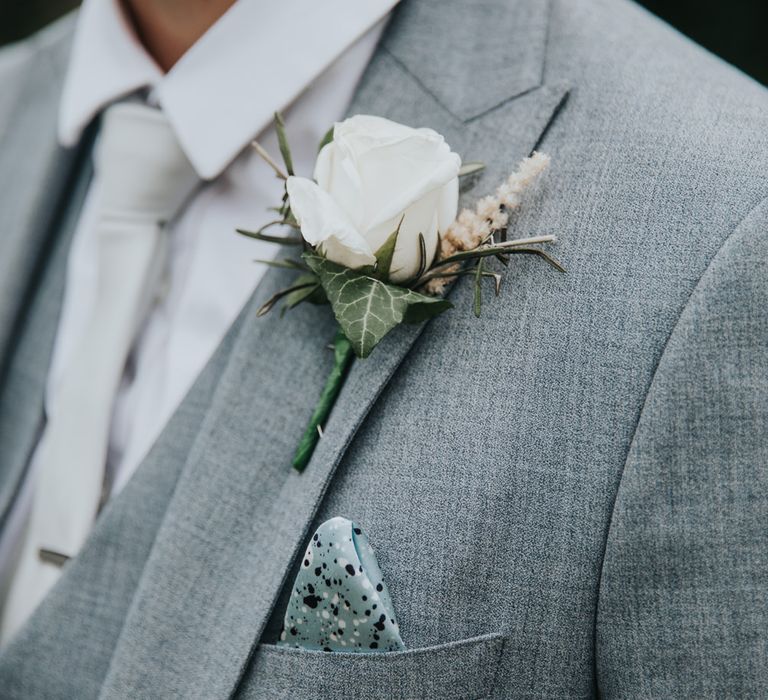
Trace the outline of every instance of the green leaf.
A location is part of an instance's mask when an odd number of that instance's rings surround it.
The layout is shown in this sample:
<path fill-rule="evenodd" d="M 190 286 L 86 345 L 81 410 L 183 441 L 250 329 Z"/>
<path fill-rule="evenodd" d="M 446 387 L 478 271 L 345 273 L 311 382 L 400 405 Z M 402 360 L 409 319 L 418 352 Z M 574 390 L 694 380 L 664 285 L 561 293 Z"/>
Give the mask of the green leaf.
<path fill-rule="evenodd" d="M 277 111 L 274 116 L 275 120 L 275 124 L 280 151 L 283 158 L 288 175 L 290 176 L 294 175 L 294 172 L 292 158 L 286 134 L 284 121 L 282 115 Z"/>
<path fill-rule="evenodd" d="M 325 305 L 329 304 L 327 296 L 322 286 L 318 285 L 312 295 L 308 297 L 307 301 L 315 305 Z"/>
<path fill-rule="evenodd" d="M 377 261 L 375 271 L 375 276 L 383 281 L 387 281 L 389 277 L 391 266 L 400 230 L 404 217 L 402 217 L 395 231 L 390 235 L 382 246 L 376 251 L 375 256 Z"/>
<path fill-rule="evenodd" d="M 503 279 L 501 274 L 484 271 L 483 274 L 484 277 L 493 279 L 494 283 L 495 296 L 497 297 L 500 296 L 501 290 L 501 286 Z"/>
<path fill-rule="evenodd" d="M 332 142 L 334 137 L 334 127 L 331 127 L 325 134 L 321 140 L 318 148 L 318 152 L 322 150 L 325 146 Z"/>
<path fill-rule="evenodd" d="M 460 168 L 458 173 L 459 177 L 463 177 L 468 176 L 481 171 L 486 167 L 484 163 L 480 162 L 468 162 L 462 164 Z"/>
<path fill-rule="evenodd" d="M 303 245 L 303 238 L 292 236 L 288 237 L 280 236 L 271 236 L 262 232 L 270 226 L 283 224 L 283 221 L 275 221 L 268 224 L 256 231 L 252 231 L 241 229 L 236 229 L 236 232 L 244 236 L 267 242 L 283 245 Z"/>
<path fill-rule="evenodd" d="M 336 264 L 324 258 L 305 253 L 303 257 L 307 264 L 317 275 L 342 330 L 352 345 L 356 355 L 361 358 L 367 357 L 375 347 L 393 328 L 402 323 L 419 323 L 452 308 L 452 304 L 445 299 L 423 295 L 408 289 L 387 284 L 374 278 Z"/>
<path fill-rule="evenodd" d="M 314 273 L 308 273 L 300 276 L 296 279 L 293 286 L 298 288 L 286 295 L 282 309 L 283 312 L 292 309 L 304 301 L 308 301 L 320 288 L 319 278 Z"/>
<path fill-rule="evenodd" d="M 289 269 L 305 271 L 307 270 L 306 266 L 302 263 L 298 261 L 290 259 L 281 260 L 259 259 L 255 259 L 254 262 L 266 265 L 270 267 L 285 269 Z"/>
<path fill-rule="evenodd" d="M 427 267 L 427 256 L 425 239 L 422 233 L 419 233 L 418 238 L 420 261 L 418 271 L 413 280 L 418 280 L 425 274 Z"/>
<path fill-rule="evenodd" d="M 482 309 L 482 287 L 483 265 L 483 261 L 481 258 L 477 264 L 475 272 L 474 287 L 474 315 L 478 318 L 480 318 Z"/>
<path fill-rule="evenodd" d="M 278 178 L 283 180 L 287 180 L 287 175 L 283 173 L 280 167 L 271 156 L 257 141 L 253 141 L 251 145 L 259 155 L 273 170 Z"/>
<path fill-rule="evenodd" d="M 467 260 L 499 255 L 505 256 L 516 253 L 533 254 L 543 256 L 551 265 L 553 259 L 540 249 L 530 247 L 534 245 L 553 242 L 557 239 L 553 236 L 539 236 L 523 239 L 516 239 L 500 243 L 486 244 L 474 249 L 460 252 L 440 260 L 431 267 L 433 269 Z"/>
<path fill-rule="evenodd" d="M 299 224 L 289 206 L 284 207 L 284 221 L 285 225 L 289 226 L 297 230 L 301 230 Z"/>
<path fill-rule="evenodd" d="M 293 293 L 316 286 L 317 282 L 315 278 L 315 281 L 302 284 L 295 284 L 288 288 L 278 292 L 269 299 L 257 310 L 256 315 L 257 317 L 261 317 L 267 314 L 275 305 L 279 300 Z"/>

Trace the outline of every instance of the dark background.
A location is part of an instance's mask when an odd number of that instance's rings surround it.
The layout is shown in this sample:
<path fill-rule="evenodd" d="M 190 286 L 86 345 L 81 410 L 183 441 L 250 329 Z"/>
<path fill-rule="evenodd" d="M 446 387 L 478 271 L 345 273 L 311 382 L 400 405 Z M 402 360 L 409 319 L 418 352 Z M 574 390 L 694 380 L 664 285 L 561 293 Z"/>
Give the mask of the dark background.
<path fill-rule="evenodd" d="M 643 5 L 675 26 L 698 42 L 750 74 L 768 86 L 768 41 L 765 34 L 768 29 L 768 0 L 639 0 Z M 0 45 L 26 36 L 77 5 L 77 0 L 0 0 Z"/>

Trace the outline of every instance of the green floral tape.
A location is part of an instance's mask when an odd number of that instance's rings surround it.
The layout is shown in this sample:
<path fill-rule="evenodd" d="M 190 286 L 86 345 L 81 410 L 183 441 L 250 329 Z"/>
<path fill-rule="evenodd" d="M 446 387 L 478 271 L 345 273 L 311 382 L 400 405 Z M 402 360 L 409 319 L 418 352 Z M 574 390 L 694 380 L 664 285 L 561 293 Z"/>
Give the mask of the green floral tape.
<path fill-rule="evenodd" d="M 303 472 L 311 458 L 320 436 L 320 431 L 327 420 L 340 392 L 349 369 L 355 355 L 351 344 L 344 334 L 339 330 L 334 340 L 334 366 L 325 384 L 320 398 L 295 454 L 292 464 L 297 471 Z"/>

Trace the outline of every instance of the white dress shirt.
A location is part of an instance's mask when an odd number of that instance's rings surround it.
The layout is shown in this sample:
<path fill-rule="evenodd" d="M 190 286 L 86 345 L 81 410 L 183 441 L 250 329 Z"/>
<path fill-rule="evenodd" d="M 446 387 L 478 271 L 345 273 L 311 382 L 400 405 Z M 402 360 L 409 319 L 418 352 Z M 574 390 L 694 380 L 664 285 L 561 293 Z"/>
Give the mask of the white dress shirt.
<path fill-rule="evenodd" d="M 171 247 L 163 289 L 136 342 L 114 407 L 108 460 L 113 476 L 113 494 L 120 490 L 136 470 L 263 276 L 267 266 L 252 261 L 275 256 L 276 246 L 236 235 L 235 228 L 256 228 L 273 218 L 267 208 L 279 204 L 283 185 L 248 145 L 254 137 L 273 154 L 279 154 L 272 122 L 274 111 L 283 111 L 297 173 L 311 175 L 319 141 L 332 124 L 343 117 L 356 86 L 374 50 L 388 13 L 398 0 L 284 0 L 267 3 L 256 0 L 238 0 L 168 72 L 164 75 L 140 44 L 116 0 L 86 0 L 82 6 L 60 112 L 60 142 L 74 146 L 86 125 L 107 105 L 145 88 L 151 101 L 164 110 L 186 154 L 205 184 L 169 228 Z M 46 403 L 51 403 L 69 356 L 87 322 L 96 291 L 95 194 L 93 185 L 80 215 L 69 256 L 67 283 L 47 386 Z M 35 457 L 0 541 L 0 598 L 10 576 L 34 491 Z"/>

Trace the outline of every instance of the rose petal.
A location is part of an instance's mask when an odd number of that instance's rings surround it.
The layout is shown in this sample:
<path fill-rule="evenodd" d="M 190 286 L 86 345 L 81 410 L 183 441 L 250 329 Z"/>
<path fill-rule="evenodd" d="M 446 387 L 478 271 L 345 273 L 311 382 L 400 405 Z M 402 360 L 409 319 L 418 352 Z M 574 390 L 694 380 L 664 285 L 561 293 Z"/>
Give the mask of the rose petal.
<path fill-rule="evenodd" d="M 332 142 L 324 147 L 318 155 L 314 175 L 315 180 L 321 189 L 332 194 L 334 201 L 345 213 L 357 230 L 361 231 L 364 220 L 362 185 L 354 163 L 349 157 Z"/>
<path fill-rule="evenodd" d="M 362 222 L 355 212 L 353 218 L 360 231 L 366 232 L 396 216 L 424 196 L 445 185 L 457 177 L 460 166 L 460 157 L 452 152 L 442 136 L 431 129 L 414 129 L 380 117 L 358 115 L 336 125 L 334 132 L 334 160 L 344 163 L 346 173 L 344 177 L 337 176 L 327 183 L 318 181 L 338 202 L 346 201 L 354 178 L 354 205 L 359 210 L 361 202 L 364 214 Z M 341 170 L 338 164 L 334 172 Z M 349 211 L 348 205 L 344 205 L 345 210 Z"/>
<path fill-rule="evenodd" d="M 353 269 L 359 267 L 375 263 L 375 257 L 368 242 L 356 229 L 346 214 L 336 203 L 329 194 L 312 181 L 306 178 L 291 176 L 286 184 L 292 212 L 300 227 L 302 235 L 309 244 L 315 247 L 320 247 L 329 259 Z"/>
<path fill-rule="evenodd" d="M 440 202 L 438 206 L 438 227 L 441 234 L 455 221 L 458 211 L 459 187 L 459 180 L 457 176 L 442 188 L 440 196 Z"/>
<path fill-rule="evenodd" d="M 418 237 L 420 233 L 424 236 L 425 242 L 427 267 L 431 264 L 437 247 L 438 237 L 438 213 L 437 208 L 440 192 L 434 192 L 427 195 L 407 208 L 403 214 L 393 218 L 367 233 L 367 239 L 374 249 L 383 244 L 391 233 L 396 229 L 402 218 L 398 240 L 391 264 L 390 280 L 395 283 L 402 283 L 413 278 L 418 272 L 421 255 Z"/>

